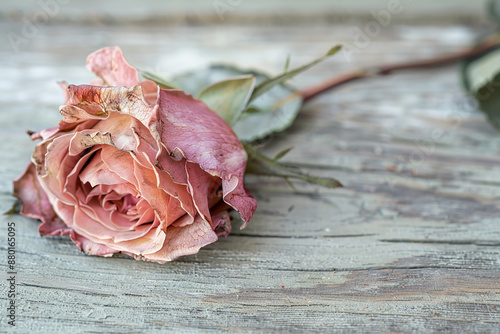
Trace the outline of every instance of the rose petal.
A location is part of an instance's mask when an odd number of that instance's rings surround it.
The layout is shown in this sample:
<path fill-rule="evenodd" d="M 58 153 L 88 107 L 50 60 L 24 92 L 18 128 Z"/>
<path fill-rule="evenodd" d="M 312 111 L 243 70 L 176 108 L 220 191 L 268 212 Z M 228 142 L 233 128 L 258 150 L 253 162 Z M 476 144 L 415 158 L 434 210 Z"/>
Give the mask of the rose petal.
<path fill-rule="evenodd" d="M 222 179 L 224 201 L 240 212 L 242 218 L 246 223 L 250 220 L 257 206 L 256 202 L 249 192 L 244 189 L 243 180 L 247 158 L 246 153 L 238 139 L 228 124 L 202 102 L 179 90 L 168 90 L 160 89 L 158 114 L 150 120 L 156 125 L 162 142 L 166 145 L 169 152 L 179 151 L 190 161 L 197 163 L 205 171 Z"/>
<path fill-rule="evenodd" d="M 173 159 L 166 150 L 161 152 L 157 159 L 157 163 L 156 166 L 161 170 L 169 174 L 174 182 L 180 184 L 187 185 L 187 177 L 185 169 L 186 160 L 182 158 L 178 160 Z"/>
<path fill-rule="evenodd" d="M 93 242 L 79 234 L 73 231 L 72 231 L 70 235 L 71 240 L 75 243 L 79 249 L 87 254 L 91 255 L 95 255 L 107 257 L 111 256 L 119 251 L 108 247 L 102 244 L 96 243 Z"/>
<path fill-rule="evenodd" d="M 45 129 L 35 133 L 31 135 L 31 139 L 34 140 L 42 139 L 43 140 L 47 140 L 51 137 L 55 135 L 59 130 L 59 127 L 53 127 L 51 128 Z"/>
<path fill-rule="evenodd" d="M 154 224 L 155 218 L 154 212 L 148 205 L 148 209 L 142 211 L 133 217 L 125 213 L 114 210 L 108 210 L 100 205 L 99 201 L 94 198 L 88 203 L 84 203 L 80 204 L 80 208 L 86 215 L 102 225 L 108 228 L 112 231 L 116 231 L 123 232 L 136 230 L 139 226 L 147 224 Z"/>
<path fill-rule="evenodd" d="M 100 212 L 107 214 L 102 217 L 98 215 L 96 216 L 90 214 L 81 206 L 75 206 L 72 228 L 80 234 L 85 236 L 94 241 L 98 240 L 110 245 L 124 241 L 129 241 L 143 237 L 151 230 L 156 228 L 154 223 L 137 226 L 132 230 L 124 230 L 118 231 L 111 228 L 110 223 L 113 212 L 106 212 L 100 208 Z M 131 227 L 134 224 L 130 223 Z"/>
<path fill-rule="evenodd" d="M 139 84 L 138 71 L 126 61 L 120 48 L 118 47 L 107 47 L 98 50 L 91 54 L 87 58 L 87 68 L 101 78 L 110 86 L 123 86 L 130 87 Z"/>
<path fill-rule="evenodd" d="M 231 219 L 227 210 L 224 210 L 218 214 L 213 217 L 212 218 L 212 229 L 214 230 L 218 237 L 222 236 L 227 237 L 231 231 Z"/>
<path fill-rule="evenodd" d="M 124 184 L 122 183 L 127 182 L 117 174 L 109 170 L 106 165 L 101 158 L 101 150 L 98 150 L 90 162 L 87 161 L 84 169 L 77 172 L 79 178 L 82 183 L 89 183 L 92 187 L 96 187 L 98 185 L 115 185 L 113 186 Z"/>
<path fill-rule="evenodd" d="M 110 86 L 120 86 L 131 87 L 138 84 L 141 85 L 144 92 L 145 99 L 151 103 L 156 103 L 158 86 L 153 81 L 147 80 L 139 82 L 139 77 L 137 69 L 132 66 L 126 61 L 120 48 L 115 46 L 116 47 L 108 47 L 98 50 L 87 57 L 87 68 L 101 78 Z M 102 82 L 95 85 L 103 86 Z"/>
<path fill-rule="evenodd" d="M 32 218 L 39 219 L 43 222 L 39 227 L 39 232 L 41 236 L 65 235 L 69 234 L 70 230 L 56 214 L 53 209 L 48 197 L 38 181 L 34 164 L 30 163 L 21 176 L 14 180 L 14 195 L 22 201 L 23 205 L 20 213 L 23 215 Z"/>
<path fill-rule="evenodd" d="M 64 102 L 67 102 L 69 98 L 68 89 L 68 83 L 64 81 L 60 81 L 62 82 L 57 82 L 57 83 L 61 89 L 63 93 L 64 97 Z"/>
<path fill-rule="evenodd" d="M 159 251 L 163 246 L 165 242 L 166 236 L 165 232 L 159 227 L 151 230 L 143 237 L 132 240 L 116 243 L 116 247 L 122 251 L 133 252 L 137 256 L 145 255 L 155 253 Z M 155 220 L 155 224 L 159 225 L 159 222 Z"/>
<path fill-rule="evenodd" d="M 144 97 L 149 103 L 154 104 L 155 104 L 158 98 L 158 96 L 159 86 L 155 83 L 154 82 L 149 80 L 146 80 L 139 83 L 142 89 Z"/>
<path fill-rule="evenodd" d="M 191 196 L 189 195 L 185 186 L 179 185 L 173 182 L 167 174 L 160 175 L 162 172 L 158 170 L 148 169 L 143 167 L 134 160 L 134 170 L 139 186 L 139 190 L 145 200 L 146 199 L 155 211 L 158 217 L 163 224 L 164 228 L 173 220 L 168 218 L 172 212 L 169 206 L 169 198 L 173 197 L 179 201 L 184 211 L 188 214 L 194 217 L 196 214 L 196 210 Z"/>
<path fill-rule="evenodd" d="M 157 107 L 146 101 L 141 86 L 137 85 L 130 88 L 122 87 L 105 87 L 86 85 L 69 85 L 68 92 L 70 98 L 65 105 L 61 106 L 60 111 L 63 116 L 62 125 L 87 120 L 106 119 L 110 113 L 114 112 L 131 116 L 135 118 L 148 128 L 150 117 L 154 114 Z"/>
<path fill-rule="evenodd" d="M 80 181 L 80 173 L 84 167 L 97 153 L 102 148 L 95 146 L 86 154 L 81 156 L 77 162 L 72 164 L 73 166 L 72 170 L 66 174 L 66 180 L 64 184 L 63 192 L 74 195 L 78 199 L 80 195 L 82 196 L 80 201 L 84 201 L 87 195 L 90 190 L 86 191 L 88 187 L 91 188 L 90 184 L 86 185 Z M 69 155 L 65 159 L 71 159 Z M 75 161 L 75 158 L 72 160 Z"/>
<path fill-rule="evenodd" d="M 102 161 L 106 166 L 107 169 L 113 172 L 118 175 L 129 183 L 137 189 L 139 189 L 139 182 L 136 177 L 134 171 L 134 160 L 129 152 L 121 151 L 116 149 L 111 146 L 102 146 L 100 156 Z"/>
<path fill-rule="evenodd" d="M 152 254 L 149 254 L 139 258 L 144 260 L 162 263 L 173 260 L 181 256 L 195 254 L 199 251 L 200 248 L 216 241 L 217 239 L 217 235 L 212 229 L 209 223 L 205 221 L 199 216 L 197 216 L 192 224 L 182 227 L 169 226 L 166 232 L 166 236 L 163 247 L 158 251 Z"/>
<path fill-rule="evenodd" d="M 74 157 L 67 155 L 70 140 L 72 137 L 71 133 L 55 138 L 52 142 L 48 143 L 43 142 L 36 147 L 32 159 L 36 167 L 40 182 L 52 203 L 57 199 L 71 205 L 74 201 L 74 195 L 63 191 L 66 181 L 66 177 L 70 172 L 78 160 Z"/>
<path fill-rule="evenodd" d="M 129 240 L 115 241 L 109 239 L 99 238 L 98 236 L 86 234 L 86 232 L 81 232 L 75 229 L 76 240 L 71 239 L 83 250 L 87 253 L 97 255 L 104 255 L 95 252 L 101 252 L 103 246 L 107 254 L 110 250 L 115 253 L 120 251 L 137 256 L 140 256 L 157 252 L 159 250 L 163 247 L 165 238 L 165 233 L 157 227 L 156 228 L 152 228 L 145 234 L 138 238 L 133 238 Z M 94 249 L 86 250 L 82 248 L 86 245 L 78 245 L 78 241 L 87 243 L 94 246 Z M 153 226 L 158 226 L 159 222 L 156 220 L 153 224 Z M 80 238 L 83 234 L 85 236 L 84 241 Z"/>
<path fill-rule="evenodd" d="M 188 188 L 198 212 L 202 218 L 211 223 L 210 208 L 222 198 L 217 195 L 217 190 L 221 184 L 220 178 L 213 176 L 202 170 L 201 170 L 199 166 L 191 162 L 187 162 L 186 167 L 186 173 L 188 177 Z"/>
<path fill-rule="evenodd" d="M 114 87 L 76 86 L 70 85 L 69 92 L 71 97 L 67 104 L 60 108 L 64 118 L 60 125 L 62 127 L 70 127 L 73 122 L 94 122 L 92 129 L 111 134 L 111 140 L 118 149 L 135 150 L 143 155 L 136 155 L 136 159 L 145 166 L 149 163 L 142 158 L 145 153 L 151 161 L 155 161 L 163 153 L 169 155 L 166 151 L 162 151 L 162 145 L 159 141 L 159 137 L 155 127 L 151 130 L 151 117 L 157 113 L 158 106 L 150 105 L 145 99 L 140 86 L 135 86 L 129 89 L 122 87 Z M 90 134 L 89 129 L 79 131 Z"/>
<path fill-rule="evenodd" d="M 176 220 L 172 224 L 172 226 L 177 227 L 183 227 L 192 224 L 194 221 L 194 217 L 186 214 L 182 216 L 181 216 Z"/>

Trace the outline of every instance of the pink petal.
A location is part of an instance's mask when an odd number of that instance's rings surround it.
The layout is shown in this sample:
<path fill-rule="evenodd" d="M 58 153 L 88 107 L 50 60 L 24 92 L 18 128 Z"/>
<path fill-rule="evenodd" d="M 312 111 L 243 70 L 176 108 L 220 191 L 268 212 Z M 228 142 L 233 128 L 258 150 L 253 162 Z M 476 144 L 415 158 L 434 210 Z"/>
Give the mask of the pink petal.
<path fill-rule="evenodd" d="M 177 220 L 175 220 L 172 224 L 172 226 L 177 227 L 183 227 L 192 224 L 194 221 L 194 217 L 186 214 L 185 215 L 179 216 Z"/>
<path fill-rule="evenodd" d="M 94 255 L 103 256 L 108 257 L 113 255 L 114 253 L 118 253 L 119 251 L 108 247 L 102 244 L 96 243 L 93 242 L 79 234 L 73 231 L 72 231 L 70 235 L 72 241 L 76 244 L 79 249 L 87 254 Z"/>
<path fill-rule="evenodd" d="M 73 242 L 83 251 L 89 254 L 96 255 L 107 256 L 119 252 L 132 256 L 140 256 L 158 252 L 163 247 L 165 240 L 165 233 L 158 228 L 153 228 L 141 237 L 129 240 L 114 242 L 107 239 L 99 239 L 94 236 L 85 234 L 84 238 L 76 229 L 71 235 Z"/>
<path fill-rule="evenodd" d="M 113 248 L 112 244 L 124 241 L 128 241 L 140 238 L 147 234 L 151 230 L 157 227 L 152 224 L 147 224 L 139 226 L 132 230 L 125 230 L 117 231 L 111 228 L 109 223 L 111 220 L 112 212 L 102 212 L 102 208 L 97 207 L 95 210 L 99 210 L 103 213 L 102 217 L 99 215 L 95 216 L 87 213 L 85 209 L 81 206 L 75 206 L 72 229 L 79 233 L 94 241 L 103 241 Z M 129 226 L 133 226 L 132 222 Z"/>
<path fill-rule="evenodd" d="M 192 197 L 198 212 L 202 218 L 209 222 L 211 222 L 210 208 L 222 198 L 216 194 L 221 183 L 220 178 L 211 175 L 204 171 L 196 164 L 187 161 L 186 166 L 186 172 L 188 176 L 188 183 L 189 191 Z"/>
<path fill-rule="evenodd" d="M 96 145 L 107 145 L 114 146 L 110 133 L 103 133 L 93 130 L 84 130 L 86 131 L 78 132 L 74 133 L 69 140 L 69 144 L 67 148 L 64 153 L 70 156 L 80 156 L 86 149 L 94 147 Z"/>
<path fill-rule="evenodd" d="M 190 161 L 199 164 L 203 170 L 222 179 L 224 201 L 240 212 L 242 218 L 246 223 L 250 220 L 257 206 L 256 201 L 244 187 L 243 180 L 247 157 L 244 149 L 229 125 L 202 102 L 179 90 L 167 90 L 161 89 L 159 95 L 157 120 L 152 119 L 160 135 L 161 140 L 170 152 L 179 152 Z"/>
<path fill-rule="evenodd" d="M 135 156 L 140 163 L 145 166 L 149 165 L 148 161 L 143 159 L 143 155 L 147 155 L 150 161 L 155 161 L 164 152 L 155 128 L 150 130 L 151 117 L 157 113 L 157 107 L 148 103 L 144 98 L 141 86 L 135 86 L 131 88 L 119 87 L 100 87 L 84 85 L 78 86 L 69 85 L 70 98 L 66 105 L 60 108 L 61 112 L 64 117 L 59 127 L 70 128 L 74 122 L 82 122 L 77 127 L 76 131 L 92 134 L 90 128 L 104 133 L 110 133 L 110 139 L 117 148 L 142 153 Z M 85 129 L 82 125 L 86 125 Z"/>
<path fill-rule="evenodd" d="M 64 102 L 68 101 L 69 97 L 68 90 L 68 83 L 64 81 L 60 82 L 58 82 L 58 84 L 62 91 L 64 96 Z"/>
<path fill-rule="evenodd" d="M 136 118 L 128 115 L 112 112 L 106 119 L 101 121 L 92 128 L 103 133 L 110 133 L 112 141 L 114 146 L 121 150 L 140 152 L 142 154 L 136 158 L 145 166 L 149 166 L 149 162 L 142 159 L 142 155 L 146 154 L 149 158 L 150 161 L 155 161 L 159 151 L 158 146 L 149 129 Z"/>
<path fill-rule="evenodd" d="M 67 204 L 72 204 L 74 195 L 63 191 L 66 181 L 66 177 L 78 160 L 67 155 L 67 151 L 72 134 L 66 134 L 56 138 L 48 144 L 43 142 L 36 147 L 32 159 L 36 166 L 42 187 L 43 187 L 52 203 L 57 199 L 66 203 Z M 43 148 L 46 146 L 46 153 L 44 154 L 45 149 Z"/>
<path fill-rule="evenodd" d="M 41 140 L 46 140 L 53 136 L 59 131 L 59 127 L 52 127 L 54 128 L 50 128 L 42 130 L 31 135 L 31 139 L 34 140 L 43 139 Z"/>
<path fill-rule="evenodd" d="M 120 86 L 131 87 L 135 85 L 141 85 L 144 92 L 145 99 L 152 103 L 156 103 L 158 86 L 154 82 L 147 80 L 139 82 L 139 77 L 137 69 L 132 66 L 126 61 L 120 48 L 118 47 L 106 47 L 95 52 L 89 55 L 87 59 L 87 68 L 98 76 L 102 78 L 105 83 L 109 86 Z M 103 86 L 102 82 L 96 85 Z"/>
<path fill-rule="evenodd" d="M 166 150 L 161 152 L 157 159 L 157 163 L 156 166 L 161 170 L 168 173 L 171 177 L 174 182 L 180 184 L 187 185 L 187 176 L 185 168 L 186 162 L 185 158 L 176 159 L 172 158 Z"/>
<path fill-rule="evenodd" d="M 66 169 L 66 176 L 63 191 L 70 194 L 77 195 L 72 197 L 78 199 L 80 194 L 79 191 L 84 191 L 87 186 L 90 187 L 90 185 L 81 184 L 80 175 L 79 175 L 83 168 L 92 158 L 100 149 L 99 147 L 94 147 L 86 154 L 80 157 L 77 162 L 72 164 L 68 167 L 68 171 L 73 165 L 73 167 L 69 173 Z M 81 201 L 85 201 L 86 196 L 87 194 L 82 193 Z M 69 154 L 67 158 L 68 160 Z"/>
<path fill-rule="evenodd" d="M 126 181 L 117 174 L 109 170 L 101 158 L 101 152 L 102 151 L 98 150 L 90 162 L 86 162 L 85 169 L 77 171 L 78 177 L 82 183 L 89 183 L 93 187 L 100 185 L 114 185 L 115 187 L 122 184 Z"/>
<path fill-rule="evenodd" d="M 120 48 L 118 47 L 107 47 L 96 51 L 87 57 L 87 68 L 101 78 L 110 86 L 123 86 L 130 87 L 139 83 L 138 71 L 126 61 Z"/>
<path fill-rule="evenodd" d="M 162 263 L 173 260 L 181 256 L 196 254 L 200 248 L 216 241 L 217 237 L 216 233 L 212 230 L 211 226 L 198 215 L 192 224 L 182 227 L 168 226 L 166 233 L 166 237 L 162 248 L 157 252 L 140 257 L 140 259 Z"/>
<path fill-rule="evenodd" d="M 156 103 L 158 96 L 158 94 L 159 86 L 154 83 L 155 82 L 148 80 L 146 80 L 139 83 L 139 84 L 142 88 L 143 93 L 145 98 L 149 103 L 154 104 Z"/>
<path fill-rule="evenodd" d="M 212 228 L 219 237 L 222 236 L 227 237 L 231 231 L 231 219 L 227 210 L 225 210 L 218 214 L 213 217 L 212 218 Z"/>
<path fill-rule="evenodd" d="M 185 212 L 193 216 L 197 214 L 191 197 L 188 193 L 186 187 L 181 185 L 175 184 L 166 173 L 162 177 L 157 173 L 162 173 L 159 170 L 147 169 L 141 166 L 136 162 L 134 160 L 134 169 L 135 175 L 138 181 L 140 193 L 141 193 L 143 198 L 147 200 L 163 224 L 164 229 L 170 222 L 169 217 L 171 213 L 169 202 L 170 202 L 170 197 L 173 197 L 179 201 L 184 211 Z"/>
<path fill-rule="evenodd" d="M 116 149 L 111 146 L 105 146 L 101 148 L 101 153 L 100 157 L 106 166 L 106 168 L 118 175 L 132 185 L 137 189 L 139 189 L 139 182 L 136 177 L 134 171 L 134 160 L 129 152 L 121 151 Z"/>
<path fill-rule="evenodd" d="M 107 118 L 110 113 L 114 112 L 131 116 L 135 118 L 148 128 L 151 116 L 155 113 L 155 106 L 146 101 L 141 86 L 137 85 L 130 88 L 122 87 L 105 87 L 86 85 L 69 85 L 68 89 L 69 99 L 65 105 L 61 106 L 60 111 L 63 116 L 62 124 L 65 125 L 70 123 L 79 122 L 86 120 L 103 120 Z"/>
<path fill-rule="evenodd" d="M 39 227 L 39 232 L 41 236 L 66 235 L 71 231 L 56 214 L 53 209 L 48 197 L 38 181 L 34 164 L 30 163 L 22 175 L 14 180 L 14 195 L 22 201 L 23 205 L 21 212 L 22 215 L 32 218 L 39 219 L 43 222 Z"/>

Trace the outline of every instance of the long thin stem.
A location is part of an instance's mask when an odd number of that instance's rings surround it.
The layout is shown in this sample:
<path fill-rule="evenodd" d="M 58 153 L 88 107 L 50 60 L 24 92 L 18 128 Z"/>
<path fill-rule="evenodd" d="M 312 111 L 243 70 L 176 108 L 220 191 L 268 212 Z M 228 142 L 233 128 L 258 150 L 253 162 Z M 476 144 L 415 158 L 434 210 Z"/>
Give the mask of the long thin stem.
<path fill-rule="evenodd" d="M 299 92 L 305 102 L 319 95 L 339 86 L 352 81 L 370 77 L 386 75 L 399 70 L 430 68 L 449 64 L 472 57 L 476 56 L 496 47 L 498 47 L 500 42 L 500 35 L 494 34 L 479 44 L 467 50 L 452 55 L 433 59 L 390 65 L 385 65 L 377 67 L 361 69 L 339 75 L 325 81 L 317 85 L 305 89 Z"/>

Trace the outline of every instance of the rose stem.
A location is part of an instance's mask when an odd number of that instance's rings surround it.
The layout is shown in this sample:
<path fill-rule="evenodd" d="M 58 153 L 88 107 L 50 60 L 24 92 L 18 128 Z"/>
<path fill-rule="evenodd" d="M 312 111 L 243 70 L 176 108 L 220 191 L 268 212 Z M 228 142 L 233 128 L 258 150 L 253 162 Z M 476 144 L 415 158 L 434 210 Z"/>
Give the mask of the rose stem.
<path fill-rule="evenodd" d="M 399 70 L 415 69 L 436 67 L 449 64 L 472 57 L 476 56 L 485 52 L 498 46 L 500 42 L 500 34 L 494 34 L 479 44 L 462 52 L 448 56 L 421 61 L 417 61 L 392 65 L 386 65 L 361 69 L 339 75 L 329 79 L 323 82 L 305 89 L 299 92 L 305 102 L 319 95 L 344 84 L 355 80 L 372 77 L 386 75 Z"/>

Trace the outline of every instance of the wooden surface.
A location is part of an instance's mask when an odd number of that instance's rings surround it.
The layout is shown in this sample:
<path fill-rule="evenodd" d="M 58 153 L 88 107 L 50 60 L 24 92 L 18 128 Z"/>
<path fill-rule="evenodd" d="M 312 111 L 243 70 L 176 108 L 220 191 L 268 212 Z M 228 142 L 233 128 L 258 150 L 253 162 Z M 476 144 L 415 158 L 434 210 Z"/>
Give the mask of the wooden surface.
<path fill-rule="evenodd" d="M 285 160 L 315 174 L 337 177 L 346 187 L 334 191 L 295 182 L 296 191 L 277 179 L 247 178 L 247 186 L 258 199 L 259 207 L 249 227 L 240 231 L 236 220 L 232 234 L 195 254 L 164 265 L 136 261 L 128 258 L 104 258 L 82 255 L 67 237 L 42 238 L 37 233 L 38 222 L 18 215 L 0 216 L 0 265 L 6 273 L 7 222 L 15 222 L 17 230 L 18 292 L 17 327 L 18 332 L 147 333 L 165 331 L 194 333 L 245 332 L 406 332 L 465 332 L 492 333 L 500 331 L 500 134 L 492 129 L 461 90 L 455 65 L 439 69 L 405 73 L 350 84 L 308 103 L 292 129 L 269 140 L 265 151 L 271 155 L 287 147 L 294 147 Z M 120 45 L 132 64 L 164 74 L 224 60 L 277 73 L 290 53 L 293 66 L 324 53 L 332 44 L 341 41 L 352 43 L 352 25 L 250 26 L 173 26 L 167 27 L 50 25 L 43 28 L 15 55 L 7 42 L 0 46 L 1 87 L 0 92 L 1 151 L 0 178 L 0 211 L 7 211 L 13 204 L 11 180 L 19 174 L 29 160 L 34 146 L 24 131 L 53 126 L 59 119 L 58 106 L 63 101 L 55 80 L 84 84 L 94 77 L 84 69 L 86 54 L 106 45 Z M 315 67 L 293 82 L 303 88 L 341 72 L 358 67 L 454 52 L 470 44 L 478 29 L 466 26 L 388 26 L 348 63 L 342 54 Z M 6 330 L 7 287 L 1 285 L 0 331 Z M 1 35 L 22 29 L 19 23 L 0 22 Z"/>

